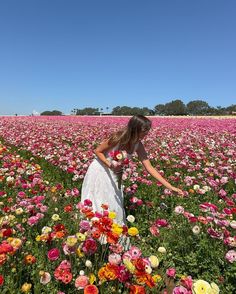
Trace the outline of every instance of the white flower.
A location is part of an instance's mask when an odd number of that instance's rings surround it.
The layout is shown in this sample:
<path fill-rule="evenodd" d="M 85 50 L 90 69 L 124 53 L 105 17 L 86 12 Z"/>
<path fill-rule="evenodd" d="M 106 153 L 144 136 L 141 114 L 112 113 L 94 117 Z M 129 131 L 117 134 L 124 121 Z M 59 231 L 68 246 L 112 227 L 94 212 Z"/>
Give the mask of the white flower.
<path fill-rule="evenodd" d="M 52 230 L 50 227 L 46 226 L 45 225 L 42 229 L 42 233 L 45 234 L 47 234 L 51 232 Z"/>
<path fill-rule="evenodd" d="M 199 185 L 198 185 L 194 185 L 193 188 L 195 191 L 201 188 L 200 187 Z"/>
<path fill-rule="evenodd" d="M 184 208 L 181 206 L 176 206 L 174 210 L 175 212 L 175 213 L 179 214 L 183 214 L 184 212 Z"/>
<path fill-rule="evenodd" d="M 14 177 L 9 176 L 6 178 L 6 182 L 9 183 L 15 182 L 14 181 Z"/>
<path fill-rule="evenodd" d="M 19 215 L 23 213 L 23 209 L 20 207 L 21 208 L 17 208 L 15 211 L 16 214 Z"/>
<path fill-rule="evenodd" d="M 233 227 L 231 228 L 236 229 L 236 221 L 234 220 L 230 222 L 230 227 Z"/>
<path fill-rule="evenodd" d="M 198 234 L 200 233 L 200 227 L 196 225 L 192 228 L 192 232 L 197 235 Z"/>
<path fill-rule="evenodd" d="M 60 218 L 58 214 L 53 214 L 51 218 L 54 222 L 55 221 L 60 220 Z"/>
<path fill-rule="evenodd" d="M 92 266 L 92 262 L 90 260 L 86 260 L 85 265 L 86 267 L 91 268 Z"/>
<path fill-rule="evenodd" d="M 166 252 L 166 251 L 165 247 L 159 247 L 158 250 L 158 252 L 165 254 Z"/>
<path fill-rule="evenodd" d="M 82 270 L 80 270 L 79 274 L 80 276 L 84 276 L 85 274 L 86 273 Z"/>
<path fill-rule="evenodd" d="M 133 215 L 129 215 L 128 214 L 127 219 L 130 223 L 133 223 L 135 221 L 135 217 Z"/>
<path fill-rule="evenodd" d="M 146 265 L 145 268 L 145 272 L 149 274 L 151 274 L 152 270 L 152 268 L 148 265 Z"/>
<path fill-rule="evenodd" d="M 214 294 L 218 294 L 220 291 L 218 285 L 213 282 L 209 285 L 211 285 L 212 291 L 211 293 Z"/>

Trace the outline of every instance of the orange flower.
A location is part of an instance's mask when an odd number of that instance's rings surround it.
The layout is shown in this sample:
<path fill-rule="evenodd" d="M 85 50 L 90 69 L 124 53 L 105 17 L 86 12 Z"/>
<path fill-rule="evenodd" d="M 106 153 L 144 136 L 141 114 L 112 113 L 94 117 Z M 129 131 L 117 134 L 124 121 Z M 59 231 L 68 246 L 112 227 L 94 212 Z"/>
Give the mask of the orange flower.
<path fill-rule="evenodd" d="M 136 285 L 132 285 L 131 287 L 130 285 L 130 290 L 129 294 L 145 294 L 146 292 L 144 287 L 142 286 Z"/>
<path fill-rule="evenodd" d="M 26 255 L 24 258 L 25 265 L 26 264 L 34 264 L 36 261 L 36 259 L 33 255 L 29 254 L 30 255 Z"/>
<path fill-rule="evenodd" d="M 99 292 L 98 288 L 94 285 L 87 285 L 84 289 L 84 294 L 98 294 Z"/>
<path fill-rule="evenodd" d="M 56 238 L 60 238 L 59 239 L 64 237 L 65 235 L 65 231 L 60 231 L 56 232 L 55 236 L 56 234 Z"/>
<path fill-rule="evenodd" d="M 137 282 L 141 284 L 146 284 L 148 287 L 153 288 L 155 285 L 155 283 L 151 275 L 144 272 L 137 272 L 136 274 Z"/>
<path fill-rule="evenodd" d="M 100 238 L 101 234 L 100 230 L 97 229 L 92 232 L 92 237 L 96 239 Z"/>
<path fill-rule="evenodd" d="M 108 232 L 107 235 L 107 242 L 111 244 L 113 244 L 117 243 L 119 239 L 119 235 L 116 234 L 111 232 Z"/>
<path fill-rule="evenodd" d="M 108 205 L 106 204 L 102 204 L 101 207 L 102 208 L 105 210 L 108 210 Z"/>
<path fill-rule="evenodd" d="M 107 264 L 98 271 L 98 276 L 99 278 L 102 282 L 107 281 L 115 280 L 118 276 L 118 272 L 117 268 L 118 269 L 116 265 Z"/>

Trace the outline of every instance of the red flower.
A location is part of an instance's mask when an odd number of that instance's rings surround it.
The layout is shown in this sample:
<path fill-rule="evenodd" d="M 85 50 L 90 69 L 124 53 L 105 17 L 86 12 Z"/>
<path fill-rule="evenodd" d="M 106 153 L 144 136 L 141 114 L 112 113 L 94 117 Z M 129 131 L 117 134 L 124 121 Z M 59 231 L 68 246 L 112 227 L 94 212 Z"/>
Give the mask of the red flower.
<path fill-rule="evenodd" d="M 145 294 L 146 292 L 144 287 L 142 286 L 136 285 L 132 285 L 131 287 L 130 285 L 130 290 L 129 294 Z"/>
<path fill-rule="evenodd" d="M 89 255 L 91 255 L 95 253 L 97 249 L 97 244 L 95 240 L 91 238 L 88 238 L 83 244 L 82 250 L 84 250 L 82 251 Z"/>
<path fill-rule="evenodd" d="M 71 212 L 72 210 L 73 209 L 71 204 L 68 205 L 64 207 L 64 212 Z"/>
<path fill-rule="evenodd" d="M 58 248 L 54 248 L 50 250 L 49 250 L 47 255 L 49 260 L 52 261 L 54 261 L 58 259 L 60 254 L 60 252 Z"/>
<path fill-rule="evenodd" d="M 84 294 L 98 294 L 99 292 L 98 288 L 94 285 L 87 285 L 84 289 Z"/>
<path fill-rule="evenodd" d="M 64 231 L 65 230 L 65 226 L 62 224 L 59 224 L 55 225 L 53 229 L 56 231 Z"/>
<path fill-rule="evenodd" d="M 8 229 L 3 230 L 3 237 L 8 237 L 12 235 L 12 229 L 10 228 L 6 228 Z"/>
<path fill-rule="evenodd" d="M 0 286 L 2 286 L 4 282 L 4 278 L 1 274 L 0 276 Z"/>

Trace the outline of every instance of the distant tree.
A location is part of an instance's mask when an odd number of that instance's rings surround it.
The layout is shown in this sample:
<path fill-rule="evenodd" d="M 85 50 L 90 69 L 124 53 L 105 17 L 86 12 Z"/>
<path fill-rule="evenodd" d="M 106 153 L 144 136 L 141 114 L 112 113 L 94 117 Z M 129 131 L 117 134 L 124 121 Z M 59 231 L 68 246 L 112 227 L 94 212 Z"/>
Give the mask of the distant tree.
<path fill-rule="evenodd" d="M 208 114 L 214 110 L 209 106 L 207 102 L 200 100 L 193 100 L 195 101 L 191 101 L 186 105 L 187 111 L 187 113 L 190 115 L 204 115 Z"/>
<path fill-rule="evenodd" d="M 177 99 L 165 104 L 165 114 L 168 115 L 186 115 L 187 111 L 186 113 L 186 107 L 185 105 L 181 100 Z"/>
<path fill-rule="evenodd" d="M 166 114 L 165 111 L 165 105 L 163 104 L 159 104 L 155 106 L 154 109 L 154 113 L 157 115 L 165 115 Z"/>
<path fill-rule="evenodd" d="M 141 114 L 142 115 L 152 115 L 154 114 L 153 110 L 146 107 L 141 108 L 139 107 L 135 107 L 121 106 L 118 106 L 114 107 L 111 113 L 113 115 L 120 115 L 129 116 Z"/>
<path fill-rule="evenodd" d="M 77 115 L 99 115 L 99 110 L 100 109 L 96 108 L 87 107 L 83 109 L 77 109 L 76 114 Z"/>
<path fill-rule="evenodd" d="M 52 110 L 54 111 L 45 111 L 40 114 L 40 115 L 51 116 L 61 116 L 62 114 L 62 112 L 57 110 Z"/>
<path fill-rule="evenodd" d="M 235 115 L 236 113 L 236 104 L 235 104 L 233 105 L 232 105 L 226 108 L 226 110 L 227 114 L 231 114 Z"/>

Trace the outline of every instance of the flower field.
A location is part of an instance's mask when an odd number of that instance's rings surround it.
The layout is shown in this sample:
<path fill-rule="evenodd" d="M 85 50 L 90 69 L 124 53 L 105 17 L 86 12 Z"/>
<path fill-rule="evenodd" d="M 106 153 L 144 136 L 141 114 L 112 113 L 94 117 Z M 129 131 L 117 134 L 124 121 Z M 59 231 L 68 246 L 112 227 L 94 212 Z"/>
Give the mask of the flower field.
<path fill-rule="evenodd" d="M 135 156 L 126 168 L 122 177 L 124 188 L 127 226 L 116 225 L 114 213 L 104 204 L 103 213 L 93 212 L 90 201 L 80 202 L 80 191 L 83 179 L 88 167 L 94 156 L 93 149 L 104 139 L 127 122 L 129 118 L 103 117 L 69 117 L 0 117 L 0 294 L 37 293 L 67 294 L 74 293 L 122 293 L 131 294 L 152 293 L 197 294 L 236 293 L 236 123 L 236 119 L 196 118 L 151 118 L 153 126 L 150 132 L 143 142 L 153 165 L 170 183 L 184 191 L 184 198 L 172 193 L 155 181 L 145 172 Z"/>

